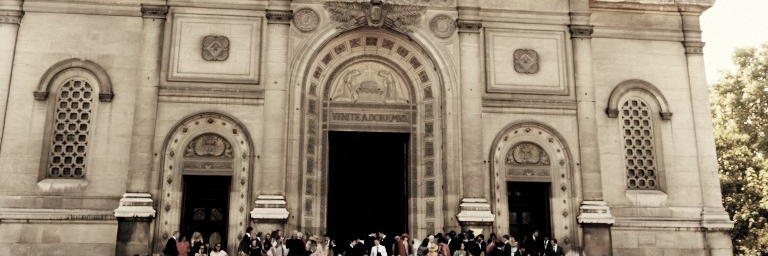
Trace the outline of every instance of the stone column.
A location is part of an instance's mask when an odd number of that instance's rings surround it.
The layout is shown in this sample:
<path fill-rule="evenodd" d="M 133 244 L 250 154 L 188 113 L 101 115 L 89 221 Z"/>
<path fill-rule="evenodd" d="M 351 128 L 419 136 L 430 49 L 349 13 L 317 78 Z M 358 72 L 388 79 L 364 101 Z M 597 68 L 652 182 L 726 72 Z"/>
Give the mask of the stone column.
<path fill-rule="evenodd" d="M 580 156 L 579 163 L 582 179 L 583 200 L 580 207 L 580 213 L 577 218 L 584 231 L 583 247 L 584 255 L 612 255 L 610 227 L 615 221 L 603 197 L 598 136 L 596 116 L 595 86 L 593 80 L 593 70 L 591 36 L 594 28 L 590 25 L 590 17 L 588 1 L 571 1 L 571 23 L 570 28 L 573 51 L 575 86 L 577 105 L 577 115 L 579 142 L 579 152 Z"/>
<path fill-rule="evenodd" d="M 459 17 L 457 24 L 459 30 L 461 91 L 460 95 L 461 115 L 461 177 L 463 184 L 463 190 L 461 202 L 459 206 L 460 211 L 456 216 L 463 228 L 481 229 L 483 233 L 488 233 L 494 220 L 494 216 L 491 211 L 489 203 L 484 192 L 484 179 L 489 178 L 483 165 L 482 132 L 482 108 L 483 78 L 481 58 L 481 35 L 482 21 L 479 16 L 480 9 L 475 1 L 460 1 L 459 6 Z M 453 177 L 445 177 L 449 179 Z"/>
<path fill-rule="evenodd" d="M 702 195 L 702 224 L 706 233 L 705 237 L 710 255 L 732 255 L 732 244 L 728 235 L 733 226 L 728 214 L 723 207 L 714 138 L 714 131 L 710 109 L 709 94 L 705 73 L 703 53 L 704 42 L 701 41 L 701 31 L 699 17 L 709 6 L 702 6 L 692 5 L 690 6 L 681 6 L 680 11 L 682 19 L 684 39 L 683 45 L 685 49 L 690 90 L 692 99 L 693 118 L 696 140 L 696 145 L 699 167 L 699 173 Z"/>
<path fill-rule="evenodd" d="M 255 177 L 254 190 L 259 193 L 255 202 L 255 206 L 251 212 L 251 217 L 257 225 L 257 230 L 274 230 L 283 226 L 289 216 L 285 199 L 286 155 L 287 90 L 288 86 L 287 70 L 290 24 L 292 13 L 289 5 L 291 1 L 270 1 L 270 8 L 267 12 L 267 45 L 265 53 L 265 77 L 264 82 L 265 94 L 263 132 L 262 138 L 263 144 L 262 151 L 262 169 L 259 176 Z"/>
<path fill-rule="evenodd" d="M 153 160 L 153 144 L 155 132 L 160 68 L 164 25 L 168 8 L 167 6 L 141 5 L 142 18 L 141 47 L 138 66 L 138 82 L 135 95 L 133 124 L 126 192 L 114 213 L 118 220 L 118 231 L 116 249 L 116 256 L 132 255 L 138 252 L 142 254 L 150 254 L 150 223 L 155 216 L 156 212 L 153 207 L 153 201 L 150 194 L 151 171 Z"/>
<path fill-rule="evenodd" d="M 21 1 L 14 3 L 10 1 L 13 6 L 10 8 L 0 6 L 0 145 L 2 145 L 5 125 L 5 120 L 8 109 L 8 103 L 10 92 L 11 79 L 17 39 L 18 31 L 23 14 L 21 10 Z"/>

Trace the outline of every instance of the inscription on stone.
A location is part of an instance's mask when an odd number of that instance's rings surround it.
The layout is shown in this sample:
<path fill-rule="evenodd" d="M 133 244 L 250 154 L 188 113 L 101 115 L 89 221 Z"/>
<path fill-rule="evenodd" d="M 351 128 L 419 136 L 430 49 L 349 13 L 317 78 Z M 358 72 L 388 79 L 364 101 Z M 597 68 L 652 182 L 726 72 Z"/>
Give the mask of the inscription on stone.
<path fill-rule="evenodd" d="M 332 121 L 360 122 L 372 122 L 395 123 L 410 123 L 410 119 L 408 114 L 400 114 L 378 113 L 356 113 L 339 112 L 335 113 L 331 113 Z"/>

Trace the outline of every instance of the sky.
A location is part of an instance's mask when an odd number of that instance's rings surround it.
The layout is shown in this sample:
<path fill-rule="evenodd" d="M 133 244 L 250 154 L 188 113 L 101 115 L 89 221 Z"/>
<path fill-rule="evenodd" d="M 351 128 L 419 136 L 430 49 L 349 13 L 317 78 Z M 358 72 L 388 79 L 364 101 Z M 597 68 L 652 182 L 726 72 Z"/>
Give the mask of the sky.
<path fill-rule="evenodd" d="M 704 57 L 708 84 L 712 84 L 718 81 L 720 77 L 720 70 L 733 70 L 731 56 L 732 52 L 737 48 L 757 46 L 763 43 L 768 43 L 768 0 L 716 0 L 714 6 L 704 12 L 700 19 L 703 32 L 702 39 L 706 44 L 704 48 Z"/>

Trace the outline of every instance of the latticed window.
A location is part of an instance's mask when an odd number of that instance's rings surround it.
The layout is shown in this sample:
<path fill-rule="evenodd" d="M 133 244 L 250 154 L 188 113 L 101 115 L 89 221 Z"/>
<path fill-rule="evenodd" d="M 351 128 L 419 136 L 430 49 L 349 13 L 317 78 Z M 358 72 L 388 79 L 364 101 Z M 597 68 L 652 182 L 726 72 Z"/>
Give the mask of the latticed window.
<path fill-rule="evenodd" d="M 630 99 L 621 106 L 621 119 L 623 123 L 625 157 L 626 164 L 627 185 L 629 189 L 658 189 L 658 173 L 656 167 L 653 132 L 653 122 L 650 109 L 644 101 L 639 99 Z"/>
<path fill-rule="evenodd" d="M 90 84 L 82 80 L 75 79 L 67 82 L 61 87 L 57 95 L 55 110 L 53 117 L 50 155 L 48 161 L 47 176 L 51 178 L 81 178 L 85 176 L 87 146 L 91 115 L 93 94 L 93 89 Z"/>

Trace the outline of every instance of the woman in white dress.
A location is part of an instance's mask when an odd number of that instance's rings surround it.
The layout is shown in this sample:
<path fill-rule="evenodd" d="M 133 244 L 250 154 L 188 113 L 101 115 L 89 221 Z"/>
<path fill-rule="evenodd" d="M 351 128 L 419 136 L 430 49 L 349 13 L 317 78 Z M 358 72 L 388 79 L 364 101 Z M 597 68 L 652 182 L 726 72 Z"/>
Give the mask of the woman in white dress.
<path fill-rule="evenodd" d="M 214 247 L 213 251 L 210 252 L 209 256 L 228 256 L 228 255 L 225 250 L 224 251 L 221 247 L 221 243 L 216 243 L 216 244 Z"/>

